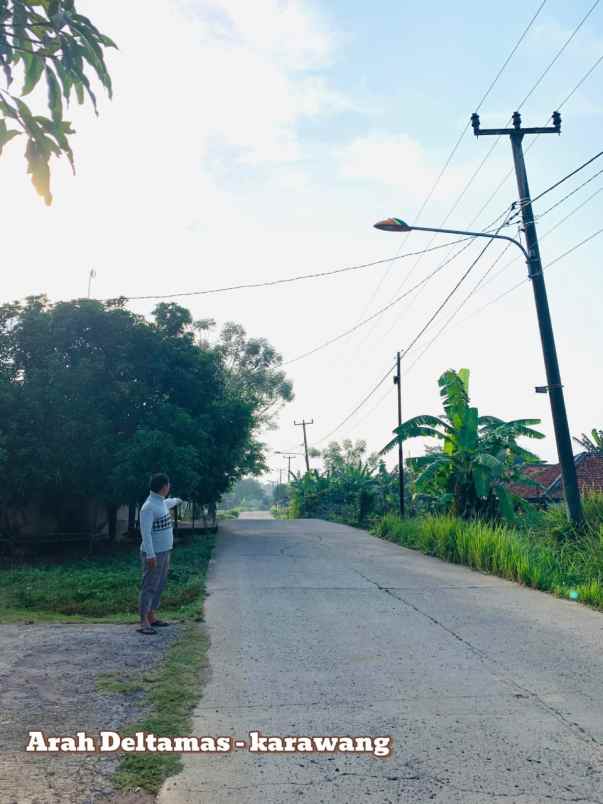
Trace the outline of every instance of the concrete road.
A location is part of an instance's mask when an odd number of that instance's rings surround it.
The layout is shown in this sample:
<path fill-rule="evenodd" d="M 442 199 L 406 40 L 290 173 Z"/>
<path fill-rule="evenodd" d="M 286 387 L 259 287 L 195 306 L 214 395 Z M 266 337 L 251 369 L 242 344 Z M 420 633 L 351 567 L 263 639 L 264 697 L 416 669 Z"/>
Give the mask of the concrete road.
<path fill-rule="evenodd" d="M 267 511 L 252 511 L 250 512 L 241 512 L 239 515 L 239 519 L 254 519 L 269 520 L 273 519 L 271 512 Z"/>
<path fill-rule="evenodd" d="M 224 754 L 186 754 L 184 772 L 163 785 L 160 804 L 252 804 L 396 802 L 507 803 L 603 802 L 603 616 L 584 607 L 409 551 L 351 528 L 312 520 L 290 522 L 242 520 L 227 524 L 220 533 L 210 572 L 206 614 L 209 631 L 211 676 L 195 716 L 194 735 L 229 735 L 248 741 L 251 729 L 266 735 L 393 735 L 394 749 L 389 759 L 359 754 L 253 754 L 243 749 Z"/>

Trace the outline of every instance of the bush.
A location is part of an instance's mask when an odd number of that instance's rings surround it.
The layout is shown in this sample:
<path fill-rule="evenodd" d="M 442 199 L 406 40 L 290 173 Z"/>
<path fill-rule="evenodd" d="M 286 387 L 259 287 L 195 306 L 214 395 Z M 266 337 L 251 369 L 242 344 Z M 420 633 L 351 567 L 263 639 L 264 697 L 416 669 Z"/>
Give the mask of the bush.
<path fill-rule="evenodd" d="M 403 520 L 390 513 L 381 518 L 372 531 L 377 536 L 453 563 L 461 564 L 564 597 L 572 596 L 594 607 L 603 609 L 603 526 L 600 522 L 603 495 L 588 495 L 584 501 L 589 523 L 586 532 L 575 538 L 559 539 L 559 532 L 567 537 L 568 523 L 562 528 L 560 511 L 555 507 L 544 513 L 540 520 L 540 530 L 521 530 L 502 525 L 493 525 L 478 520 L 466 521 L 449 516 L 432 515 Z"/>

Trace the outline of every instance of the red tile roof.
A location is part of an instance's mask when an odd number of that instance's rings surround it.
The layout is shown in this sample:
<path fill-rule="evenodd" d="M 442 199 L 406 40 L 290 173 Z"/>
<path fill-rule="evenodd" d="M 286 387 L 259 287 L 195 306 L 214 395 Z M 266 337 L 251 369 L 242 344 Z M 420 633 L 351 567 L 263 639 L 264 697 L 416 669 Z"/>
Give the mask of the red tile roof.
<path fill-rule="evenodd" d="M 560 499 L 563 495 L 559 463 L 554 465 L 527 466 L 524 473 L 545 488 L 534 487 L 518 484 L 514 484 L 509 487 L 511 492 L 525 499 L 538 499 L 544 497 L 555 500 Z M 603 455 L 598 455 L 586 453 L 582 453 L 574 457 L 580 492 L 595 490 L 603 492 Z"/>
<path fill-rule="evenodd" d="M 544 488 L 536 486 L 529 486 L 521 484 L 513 484 L 508 487 L 512 493 L 525 499 L 537 499 L 543 496 L 545 489 L 552 485 L 560 475 L 559 465 L 546 465 L 526 466 L 523 473 L 539 484 Z"/>

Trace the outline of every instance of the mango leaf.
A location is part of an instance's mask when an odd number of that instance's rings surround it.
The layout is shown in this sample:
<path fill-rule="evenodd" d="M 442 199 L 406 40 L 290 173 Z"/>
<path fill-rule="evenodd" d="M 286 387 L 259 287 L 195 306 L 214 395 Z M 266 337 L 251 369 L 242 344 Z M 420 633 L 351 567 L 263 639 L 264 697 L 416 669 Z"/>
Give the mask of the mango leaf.
<path fill-rule="evenodd" d="M 61 122 L 63 115 L 63 111 L 61 89 L 59 82 L 53 70 L 47 66 L 45 71 L 48 89 L 48 105 L 54 122 Z"/>
<path fill-rule="evenodd" d="M 0 119 L 0 156 L 4 147 L 9 142 L 15 137 L 20 135 L 21 132 L 14 130 L 9 130 L 5 120 Z"/>
<path fill-rule="evenodd" d="M 91 83 L 93 75 L 111 97 L 113 84 L 104 57 L 105 48 L 116 47 L 115 42 L 99 31 L 88 17 L 77 13 L 74 0 L 0 0 L 0 66 L 9 84 L 12 79 L 14 64 L 23 63 L 24 81 L 20 97 L 0 94 L 0 150 L 20 132 L 6 127 L 9 118 L 16 122 L 14 127 L 27 135 L 26 159 L 28 172 L 37 191 L 47 203 L 51 202 L 49 162 L 52 156 L 66 155 L 73 167 L 73 154 L 68 137 L 73 131 L 69 123 L 63 121 L 64 103 L 68 103 L 74 88 L 79 103 L 90 100 L 97 115 L 98 111 L 95 90 Z M 22 100 L 31 94 L 38 86 L 44 72 L 46 80 L 48 117 L 40 116 Z"/>
<path fill-rule="evenodd" d="M 26 150 L 26 158 L 28 165 L 27 171 L 31 176 L 32 183 L 37 192 L 44 200 L 47 206 L 52 205 L 52 195 L 50 188 L 49 153 L 48 155 L 35 139 L 29 139 Z"/>
<path fill-rule="evenodd" d="M 44 70 L 45 63 L 43 58 L 29 52 L 21 54 L 25 67 L 25 80 L 21 95 L 25 96 L 32 92 L 38 83 Z"/>
<path fill-rule="evenodd" d="M 63 96 L 67 103 L 68 104 L 70 100 L 71 91 L 73 87 L 73 79 L 69 71 L 67 70 L 62 62 L 57 61 L 55 64 L 55 68 L 61 82 L 63 92 Z"/>

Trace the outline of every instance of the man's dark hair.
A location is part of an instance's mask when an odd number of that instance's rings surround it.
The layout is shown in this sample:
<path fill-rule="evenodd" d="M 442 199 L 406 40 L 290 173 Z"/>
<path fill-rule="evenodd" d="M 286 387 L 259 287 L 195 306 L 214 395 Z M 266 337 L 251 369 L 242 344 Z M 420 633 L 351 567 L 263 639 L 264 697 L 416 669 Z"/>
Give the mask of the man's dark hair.
<path fill-rule="evenodd" d="M 164 473 L 157 473 L 152 476 L 150 480 L 150 490 L 158 494 L 170 481 L 168 476 Z"/>

